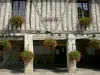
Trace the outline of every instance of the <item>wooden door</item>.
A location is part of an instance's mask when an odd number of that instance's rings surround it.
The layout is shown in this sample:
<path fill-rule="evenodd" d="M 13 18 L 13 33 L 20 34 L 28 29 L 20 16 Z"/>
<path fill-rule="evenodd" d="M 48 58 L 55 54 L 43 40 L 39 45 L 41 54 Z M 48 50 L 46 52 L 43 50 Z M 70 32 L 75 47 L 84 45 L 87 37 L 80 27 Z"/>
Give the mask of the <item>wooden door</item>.
<path fill-rule="evenodd" d="M 55 63 L 58 64 L 66 64 L 66 47 L 64 46 L 57 46 L 55 52 Z"/>

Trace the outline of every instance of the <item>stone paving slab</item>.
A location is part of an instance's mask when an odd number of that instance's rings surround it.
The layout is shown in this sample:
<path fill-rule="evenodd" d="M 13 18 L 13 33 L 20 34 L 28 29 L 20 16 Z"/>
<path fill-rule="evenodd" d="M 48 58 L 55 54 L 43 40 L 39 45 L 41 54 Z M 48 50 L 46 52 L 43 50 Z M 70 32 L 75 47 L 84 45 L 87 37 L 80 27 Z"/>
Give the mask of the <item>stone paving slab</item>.
<path fill-rule="evenodd" d="M 100 68 L 98 65 L 99 68 L 95 67 L 86 67 L 82 66 L 85 68 L 77 68 L 77 72 L 75 73 L 69 73 L 65 70 L 67 69 L 66 66 L 66 65 L 57 66 L 57 64 L 54 68 L 54 64 L 52 67 L 52 65 L 46 66 L 48 65 L 44 66 L 46 65 L 40 65 L 33 67 L 35 68 L 33 74 L 26 74 L 22 73 L 24 72 L 24 65 L 22 64 L 18 64 L 14 65 L 16 64 L 12 65 L 13 64 L 6 66 L 2 66 L 1 64 L 0 69 L 0 75 L 100 75 Z"/>
<path fill-rule="evenodd" d="M 54 72 L 53 70 L 39 69 L 35 69 L 34 73 L 33 74 L 29 74 L 19 73 L 14 73 L 9 70 L 5 69 L 0 69 L 0 75 L 100 75 L 100 70 L 87 69 L 79 68 L 78 67 L 78 71 L 75 73 L 70 73 L 63 71 L 65 72 Z"/>

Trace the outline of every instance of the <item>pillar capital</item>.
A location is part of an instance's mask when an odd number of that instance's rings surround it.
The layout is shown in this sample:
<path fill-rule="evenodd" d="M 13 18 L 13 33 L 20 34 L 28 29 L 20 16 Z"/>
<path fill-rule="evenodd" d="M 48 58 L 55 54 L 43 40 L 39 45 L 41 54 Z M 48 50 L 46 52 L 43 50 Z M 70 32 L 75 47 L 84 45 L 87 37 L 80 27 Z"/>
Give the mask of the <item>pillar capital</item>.
<path fill-rule="evenodd" d="M 68 40 L 71 39 L 76 39 L 74 34 L 68 34 Z"/>
<path fill-rule="evenodd" d="M 76 50 L 76 38 L 74 34 L 70 34 L 68 35 L 67 48 L 68 52 L 73 51 L 71 50 Z"/>

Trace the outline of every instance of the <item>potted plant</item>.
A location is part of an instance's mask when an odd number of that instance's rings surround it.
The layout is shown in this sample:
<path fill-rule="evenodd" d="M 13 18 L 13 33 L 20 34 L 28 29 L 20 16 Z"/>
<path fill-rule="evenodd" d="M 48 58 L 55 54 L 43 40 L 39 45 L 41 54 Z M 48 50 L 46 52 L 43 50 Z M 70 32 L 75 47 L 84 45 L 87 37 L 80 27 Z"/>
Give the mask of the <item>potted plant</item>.
<path fill-rule="evenodd" d="M 31 51 L 27 50 L 24 50 L 21 54 L 21 56 L 23 60 L 23 61 L 28 62 L 29 62 L 33 59 L 34 55 Z"/>
<path fill-rule="evenodd" d="M 97 49 L 98 51 L 100 48 L 100 40 L 95 39 L 91 39 L 93 40 L 90 40 L 90 47 L 93 48 Z"/>
<path fill-rule="evenodd" d="M 3 47 L 4 48 L 2 49 L 7 50 L 11 48 L 11 44 L 9 40 L 4 40 L 2 41 Z"/>
<path fill-rule="evenodd" d="M 75 61 L 80 61 L 81 55 L 81 53 L 77 50 L 73 50 L 75 51 L 72 51 L 69 53 L 69 57 L 71 61 L 77 60 Z"/>
<path fill-rule="evenodd" d="M 19 26 L 23 24 L 24 22 L 24 18 L 23 18 L 20 16 L 13 16 L 10 20 L 11 24 L 14 25 Z"/>
<path fill-rule="evenodd" d="M 86 27 L 90 25 L 90 20 L 91 22 L 90 18 L 86 17 L 81 18 L 79 19 L 79 23 L 81 26 L 84 32 L 84 29 L 86 29 Z"/>
<path fill-rule="evenodd" d="M 50 49 L 55 49 L 55 48 L 57 45 L 57 41 L 56 40 L 52 38 L 47 38 L 49 39 L 45 39 L 43 43 L 44 46 Z"/>
<path fill-rule="evenodd" d="M 86 17 L 82 17 L 84 18 L 80 18 L 79 21 L 80 25 L 84 26 L 88 26 L 90 23 L 90 18 Z"/>

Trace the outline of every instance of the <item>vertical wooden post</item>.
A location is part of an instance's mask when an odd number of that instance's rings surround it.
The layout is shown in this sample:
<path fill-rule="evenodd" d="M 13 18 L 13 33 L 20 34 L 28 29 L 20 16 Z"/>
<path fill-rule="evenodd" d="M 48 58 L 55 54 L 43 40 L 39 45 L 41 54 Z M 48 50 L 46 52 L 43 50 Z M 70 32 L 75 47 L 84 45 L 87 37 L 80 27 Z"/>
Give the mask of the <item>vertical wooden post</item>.
<path fill-rule="evenodd" d="M 7 0 L 5 13 L 4 26 L 4 30 L 6 30 L 8 26 L 9 20 L 10 12 L 9 8 L 10 10 L 10 4 L 11 6 L 10 0 Z"/>
<path fill-rule="evenodd" d="M 26 30 L 30 30 L 30 9 L 31 11 L 30 7 L 30 3 L 31 5 L 30 0 L 27 0 L 26 5 Z"/>
<path fill-rule="evenodd" d="M 92 30 L 92 31 L 96 31 L 99 27 L 97 26 L 99 21 L 97 21 L 97 17 L 100 17 L 98 16 L 97 16 L 96 12 L 97 14 L 96 10 L 97 12 L 96 8 L 97 10 L 96 5 L 97 5 L 96 0 L 91 0 L 91 13 L 90 17 L 92 18 L 92 25 L 90 25 L 90 26 Z"/>

